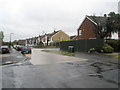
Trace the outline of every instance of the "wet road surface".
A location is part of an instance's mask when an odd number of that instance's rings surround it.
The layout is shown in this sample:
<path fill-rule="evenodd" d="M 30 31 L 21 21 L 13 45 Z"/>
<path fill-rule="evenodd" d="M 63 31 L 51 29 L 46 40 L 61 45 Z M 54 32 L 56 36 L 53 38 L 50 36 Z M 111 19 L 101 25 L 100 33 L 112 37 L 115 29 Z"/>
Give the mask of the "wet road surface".
<path fill-rule="evenodd" d="M 33 49 L 32 52 L 34 53 L 32 53 L 30 62 L 34 65 L 38 65 L 51 64 L 62 63 L 69 62 L 82 61 L 87 61 L 88 59 L 81 58 L 77 58 L 75 57 L 62 55 L 53 53 L 50 53 L 42 51 L 44 49 Z M 50 50 L 49 48 L 48 50 Z"/>
<path fill-rule="evenodd" d="M 5 65 L 19 62 L 27 58 L 25 57 L 27 56 L 24 56 L 19 52 L 14 49 L 12 49 L 10 53 L 4 54 L 0 54 L 0 65 Z"/>
<path fill-rule="evenodd" d="M 90 74 L 96 74 L 96 73 L 91 67 L 92 62 L 88 62 L 85 58 L 78 58 L 61 55 L 50 53 L 44 53 L 39 50 L 39 51 L 32 53 L 37 53 L 34 58 L 38 58 L 36 60 L 39 64 L 33 65 L 28 61 L 22 62 L 18 64 L 2 66 L 1 69 L 2 67 L 2 88 L 118 88 L 118 85 L 112 82 L 107 81 L 102 78 L 95 76 L 91 77 Z M 39 62 L 43 62 L 41 63 L 40 63 Z M 40 61 L 38 62 L 38 60 Z M 45 59 L 45 63 L 44 61 Z M 65 59 L 65 63 L 64 61 Z M 31 56 L 32 58 L 32 55 Z M 62 61 L 59 61 L 60 60 Z"/>

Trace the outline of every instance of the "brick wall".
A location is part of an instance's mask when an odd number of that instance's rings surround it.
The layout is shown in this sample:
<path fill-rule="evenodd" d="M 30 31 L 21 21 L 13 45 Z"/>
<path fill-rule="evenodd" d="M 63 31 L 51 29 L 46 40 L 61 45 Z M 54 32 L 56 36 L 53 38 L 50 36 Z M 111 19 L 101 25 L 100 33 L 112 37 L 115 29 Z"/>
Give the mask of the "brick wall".
<path fill-rule="evenodd" d="M 78 39 L 83 39 L 96 38 L 94 31 L 95 30 L 95 26 L 94 25 L 89 19 L 85 18 L 85 19 L 80 27 L 79 26 L 78 33 L 79 36 Z M 81 35 L 79 35 L 80 29 L 81 31 L 82 29 Z"/>

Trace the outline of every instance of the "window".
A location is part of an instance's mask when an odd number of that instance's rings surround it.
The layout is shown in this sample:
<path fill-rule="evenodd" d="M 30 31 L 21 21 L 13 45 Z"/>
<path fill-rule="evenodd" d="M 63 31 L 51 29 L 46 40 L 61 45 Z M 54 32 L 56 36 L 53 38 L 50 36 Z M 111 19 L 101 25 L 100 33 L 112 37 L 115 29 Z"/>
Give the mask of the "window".
<path fill-rule="evenodd" d="M 60 37 L 60 40 L 63 41 L 64 39 L 64 37 Z"/>
<path fill-rule="evenodd" d="M 79 30 L 79 35 L 82 35 L 82 30 Z"/>

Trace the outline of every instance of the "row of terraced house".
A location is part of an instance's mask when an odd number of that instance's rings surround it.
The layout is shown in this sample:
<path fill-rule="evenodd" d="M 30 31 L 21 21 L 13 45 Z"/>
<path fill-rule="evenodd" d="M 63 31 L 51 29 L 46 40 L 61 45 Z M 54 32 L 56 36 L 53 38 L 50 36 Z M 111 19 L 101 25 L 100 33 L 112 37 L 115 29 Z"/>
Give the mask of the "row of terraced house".
<path fill-rule="evenodd" d="M 59 31 L 55 31 L 51 33 L 43 34 L 45 35 L 40 35 L 36 37 L 29 38 L 25 40 L 19 40 L 18 43 L 19 45 L 23 45 L 30 46 L 31 45 L 32 46 L 36 46 L 41 43 L 43 43 L 45 47 L 46 46 L 47 46 L 51 44 L 52 42 L 52 44 L 55 43 L 62 41 L 66 41 L 70 40 L 70 36 L 67 34 L 62 30 L 57 30 Z"/>
<path fill-rule="evenodd" d="M 45 35 L 40 35 L 37 37 L 35 37 L 24 40 L 24 44 L 27 45 L 34 45 L 32 46 L 39 44 L 41 42 L 45 45 L 51 45 L 49 44 L 54 43 L 62 41 L 74 40 L 85 39 L 97 39 L 95 38 L 100 37 L 95 34 L 95 30 L 97 30 L 96 25 L 97 27 L 98 23 L 102 25 L 102 27 L 103 31 L 106 27 L 106 24 L 108 17 L 104 16 L 86 16 L 85 18 L 77 30 L 78 35 L 77 33 L 77 35 L 71 37 L 63 31 L 62 30 L 51 32 L 53 33 L 43 34 Z M 115 36 L 114 34 L 116 33 L 110 33 L 104 38 L 115 39 L 114 37 L 116 36 L 117 39 L 120 39 L 120 32 L 117 32 Z"/>

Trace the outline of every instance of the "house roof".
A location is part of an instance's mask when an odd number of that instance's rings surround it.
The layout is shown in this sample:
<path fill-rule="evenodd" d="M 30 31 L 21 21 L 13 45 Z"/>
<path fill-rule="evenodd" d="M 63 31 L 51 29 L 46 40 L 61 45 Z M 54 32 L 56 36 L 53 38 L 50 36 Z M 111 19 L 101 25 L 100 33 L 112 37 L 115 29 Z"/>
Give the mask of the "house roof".
<path fill-rule="evenodd" d="M 17 40 L 20 41 L 26 41 L 24 40 Z"/>
<path fill-rule="evenodd" d="M 74 39 L 76 36 L 75 34 L 74 36 L 70 36 L 70 39 Z"/>
<path fill-rule="evenodd" d="M 43 35 L 39 35 L 38 37 L 33 37 L 25 40 L 31 40 L 39 38 L 43 39 L 41 38 L 44 38 L 47 34 L 47 37 L 51 37 L 57 33 L 61 31 L 62 30 L 57 30 L 59 31 L 54 31 L 54 32 Z"/>
<path fill-rule="evenodd" d="M 51 37 L 60 31 L 59 29 L 59 31 L 55 31 L 51 33 L 45 34 L 49 37 Z"/>
<path fill-rule="evenodd" d="M 87 18 L 88 18 L 94 22 L 94 24 L 106 25 L 108 17 L 98 16 L 87 16 Z"/>

